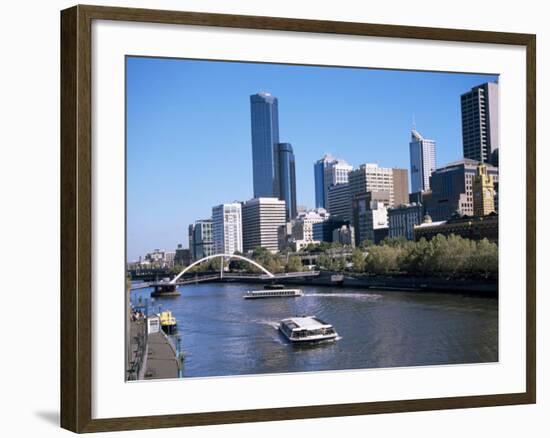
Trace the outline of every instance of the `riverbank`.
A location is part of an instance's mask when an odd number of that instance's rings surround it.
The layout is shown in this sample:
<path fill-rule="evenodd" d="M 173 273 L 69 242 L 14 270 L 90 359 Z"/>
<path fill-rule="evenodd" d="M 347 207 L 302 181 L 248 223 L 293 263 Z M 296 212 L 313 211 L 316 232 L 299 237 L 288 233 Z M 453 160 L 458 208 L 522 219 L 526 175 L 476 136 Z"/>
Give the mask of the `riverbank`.
<path fill-rule="evenodd" d="M 378 275 L 374 276 L 362 275 L 356 275 L 349 273 L 342 274 L 334 272 L 322 271 L 318 277 L 290 278 L 278 278 L 277 283 L 292 285 L 309 286 L 324 286 L 359 289 L 393 290 L 400 291 L 421 291 L 455 293 L 464 293 L 487 296 L 498 296 L 498 282 L 494 281 L 485 281 L 470 279 L 455 279 L 435 277 L 391 276 L 386 276 Z M 244 280 L 240 279 L 239 282 L 247 282 L 254 283 L 258 280 Z M 341 281 L 334 281 L 334 276 L 342 276 Z"/>

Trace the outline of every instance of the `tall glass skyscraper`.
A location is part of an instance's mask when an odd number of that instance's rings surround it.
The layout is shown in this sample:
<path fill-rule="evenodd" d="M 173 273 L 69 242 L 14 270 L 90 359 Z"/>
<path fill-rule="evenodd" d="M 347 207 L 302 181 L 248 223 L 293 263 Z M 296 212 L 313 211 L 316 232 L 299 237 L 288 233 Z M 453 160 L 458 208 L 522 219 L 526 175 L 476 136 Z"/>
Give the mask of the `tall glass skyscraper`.
<path fill-rule="evenodd" d="M 277 148 L 279 175 L 280 192 L 279 199 L 284 200 L 286 207 L 286 216 L 287 220 L 294 219 L 297 215 L 296 187 L 295 166 L 295 159 L 292 146 L 288 143 L 280 143 Z"/>
<path fill-rule="evenodd" d="M 499 96 L 498 83 L 493 82 L 489 82 L 475 87 L 469 91 L 461 95 L 462 131 L 463 143 L 463 154 L 464 158 L 470 159 L 486 163 L 495 163 L 498 157 L 499 139 L 499 129 L 498 125 L 499 115 Z"/>
<path fill-rule="evenodd" d="M 261 92 L 250 97 L 251 109 L 251 126 L 252 148 L 253 170 L 253 188 L 254 198 L 263 197 L 280 197 L 279 188 L 278 154 L 277 150 L 279 142 L 278 103 L 277 98 L 266 92 Z"/>
<path fill-rule="evenodd" d="M 435 171 L 436 165 L 435 144 L 437 143 L 433 140 L 425 139 L 414 127 L 411 131 L 410 152 L 411 186 L 411 192 L 414 193 L 426 191 L 430 189 L 430 176 Z"/>

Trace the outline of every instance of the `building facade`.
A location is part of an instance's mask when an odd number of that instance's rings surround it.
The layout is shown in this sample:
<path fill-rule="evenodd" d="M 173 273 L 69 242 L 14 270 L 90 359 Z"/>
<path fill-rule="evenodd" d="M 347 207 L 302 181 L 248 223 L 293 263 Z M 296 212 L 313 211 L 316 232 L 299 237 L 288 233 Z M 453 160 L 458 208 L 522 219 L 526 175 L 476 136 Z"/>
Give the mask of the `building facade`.
<path fill-rule="evenodd" d="M 378 228 L 387 228 L 387 207 L 390 203 L 389 192 L 385 191 L 376 191 L 357 194 L 352 201 L 352 208 L 353 224 L 355 232 L 355 238 L 356 246 L 367 240 L 378 243 L 375 233 Z"/>
<path fill-rule="evenodd" d="M 473 160 L 464 159 L 459 161 L 451 163 L 434 171 L 431 177 L 431 191 L 422 196 L 425 212 L 431 216 L 434 221 L 440 221 L 447 220 L 454 214 L 474 216 L 473 188 L 473 181 L 477 171 L 478 162 Z M 487 165 L 487 174 L 492 176 L 493 182 L 498 182 L 498 168 L 493 166 Z"/>
<path fill-rule="evenodd" d="M 331 186 L 348 183 L 348 174 L 353 168 L 345 160 L 334 158 L 331 154 L 326 154 L 323 158 L 317 161 L 314 165 L 315 191 L 315 208 L 328 208 L 328 191 Z"/>
<path fill-rule="evenodd" d="M 243 251 L 242 214 L 241 203 L 230 203 L 223 204 L 213 207 L 212 212 L 212 230 L 214 253 L 219 254 L 230 254 Z"/>
<path fill-rule="evenodd" d="M 214 254 L 213 228 L 212 219 L 202 219 L 196 221 L 188 227 L 189 233 L 189 244 L 190 256 L 193 261 L 198 260 L 207 256 Z"/>
<path fill-rule="evenodd" d="M 279 174 L 278 155 L 277 150 L 279 141 L 278 99 L 269 93 L 261 92 L 250 96 L 251 114 L 252 162 L 253 160 L 253 189 L 254 197 L 279 197 Z"/>
<path fill-rule="evenodd" d="M 280 186 L 279 191 L 279 199 L 284 200 L 286 207 L 286 216 L 287 220 L 295 218 L 297 214 L 296 185 L 295 166 L 295 160 L 292 145 L 288 143 L 279 143 L 277 147 L 278 161 L 279 182 Z"/>
<path fill-rule="evenodd" d="M 243 232 L 243 250 L 246 252 L 261 247 L 268 249 L 274 253 L 279 249 L 278 234 L 278 229 L 286 224 L 286 206 L 285 202 L 276 198 L 254 198 L 243 203 L 242 210 Z"/>
<path fill-rule="evenodd" d="M 355 245 L 355 239 L 353 226 L 349 225 L 342 225 L 342 226 L 333 230 L 332 241 L 344 245 L 354 247 Z"/>
<path fill-rule="evenodd" d="M 313 235 L 313 240 L 317 242 L 333 242 L 333 231 L 345 225 L 350 225 L 350 223 L 339 218 L 335 217 L 329 217 L 329 219 L 323 222 L 316 223 L 312 225 Z"/>
<path fill-rule="evenodd" d="M 471 90 L 461 95 L 462 130 L 463 146 L 463 157 L 485 163 L 493 163 L 495 151 L 499 148 L 499 84 L 491 81 L 472 88 Z"/>
<path fill-rule="evenodd" d="M 182 244 L 178 244 L 176 249 L 175 251 L 175 255 L 174 264 L 178 266 L 188 266 L 191 262 L 191 254 L 190 249 L 185 248 L 184 249 Z"/>
<path fill-rule="evenodd" d="M 352 206 L 350 188 L 350 184 L 348 183 L 339 184 L 330 186 L 328 190 L 328 211 L 331 216 L 337 217 L 345 221 L 351 221 L 352 213 Z"/>
<path fill-rule="evenodd" d="M 406 169 L 386 168 L 379 167 L 377 164 L 367 163 L 354 170 L 349 173 L 350 195 L 352 200 L 357 195 L 362 193 L 384 191 L 389 193 L 390 197 L 390 206 L 402 204 L 407 202 L 409 197 L 408 172 Z"/>
<path fill-rule="evenodd" d="M 411 134 L 411 140 L 409 144 L 410 158 L 411 186 L 411 190 L 413 193 L 426 191 L 430 189 L 430 177 L 436 166 L 436 156 L 435 152 L 436 142 L 433 140 L 425 139 L 416 129 L 412 129 Z"/>
<path fill-rule="evenodd" d="M 388 211 L 388 237 L 393 238 L 403 237 L 409 240 L 414 240 L 414 227 L 421 224 L 423 221 L 424 213 L 422 205 L 413 203 L 414 204 L 403 204 L 397 207 L 390 208 Z"/>
<path fill-rule="evenodd" d="M 480 164 L 477 168 L 477 172 L 473 180 L 472 188 L 473 194 L 473 200 L 474 216 L 486 216 L 496 211 L 495 202 L 495 185 L 493 181 L 493 176 L 488 173 L 486 165 Z"/>
<path fill-rule="evenodd" d="M 417 242 L 422 238 L 429 240 L 440 234 L 446 236 L 455 235 L 472 240 L 480 240 L 485 238 L 494 243 L 498 243 L 498 214 L 493 213 L 488 216 L 478 217 L 461 217 L 457 215 L 449 220 L 433 222 L 430 217 L 421 224 L 414 228 L 414 237 Z"/>

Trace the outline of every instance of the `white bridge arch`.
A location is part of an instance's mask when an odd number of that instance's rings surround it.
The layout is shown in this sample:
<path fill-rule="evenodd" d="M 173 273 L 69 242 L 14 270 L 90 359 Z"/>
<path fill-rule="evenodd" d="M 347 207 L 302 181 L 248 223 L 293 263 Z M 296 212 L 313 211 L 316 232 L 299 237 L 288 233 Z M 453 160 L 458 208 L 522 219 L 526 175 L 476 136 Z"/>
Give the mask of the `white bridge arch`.
<path fill-rule="evenodd" d="M 272 278 L 276 276 L 270 272 L 262 266 L 253 260 L 243 256 L 235 254 L 213 254 L 215 255 L 210 255 L 196 261 L 181 271 L 175 278 L 170 281 L 170 283 L 175 284 L 179 278 L 195 266 L 199 264 L 208 260 L 216 258 L 229 259 L 234 258 L 238 259 L 243 260 L 255 266 L 264 272 L 267 276 Z"/>

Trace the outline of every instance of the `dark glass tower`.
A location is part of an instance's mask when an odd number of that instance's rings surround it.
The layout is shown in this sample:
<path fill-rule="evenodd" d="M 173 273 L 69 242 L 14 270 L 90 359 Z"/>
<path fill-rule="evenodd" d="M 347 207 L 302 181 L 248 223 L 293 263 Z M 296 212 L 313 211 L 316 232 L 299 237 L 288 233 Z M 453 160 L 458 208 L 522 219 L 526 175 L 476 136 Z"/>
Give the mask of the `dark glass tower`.
<path fill-rule="evenodd" d="M 277 98 L 268 93 L 262 92 L 250 96 L 251 110 L 251 126 L 252 148 L 253 170 L 253 186 L 254 198 L 263 197 L 280 197 L 279 185 L 278 156 L 277 152 L 279 141 L 278 106 Z"/>
<path fill-rule="evenodd" d="M 464 158 L 486 163 L 493 162 L 498 155 L 499 141 L 499 129 L 498 125 L 499 115 L 499 96 L 498 83 L 492 82 L 488 82 L 472 88 L 470 91 L 461 95 L 462 130 L 463 144 L 463 154 Z"/>
<path fill-rule="evenodd" d="M 288 143 L 280 143 L 277 148 L 279 175 L 278 177 L 280 186 L 279 191 L 280 192 L 279 199 L 284 200 L 286 205 L 286 216 L 287 220 L 295 218 L 297 214 L 296 189 L 295 170 L 295 159 L 292 146 Z"/>

